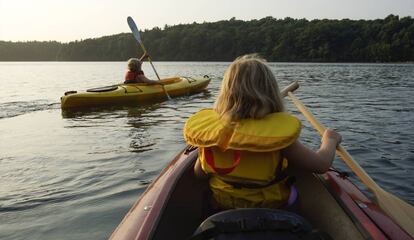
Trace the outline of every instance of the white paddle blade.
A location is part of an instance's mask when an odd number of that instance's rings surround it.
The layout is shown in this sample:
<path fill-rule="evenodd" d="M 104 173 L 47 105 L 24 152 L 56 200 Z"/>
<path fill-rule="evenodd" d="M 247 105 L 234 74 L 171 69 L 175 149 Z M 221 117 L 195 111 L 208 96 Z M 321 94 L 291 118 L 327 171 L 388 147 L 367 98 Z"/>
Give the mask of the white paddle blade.
<path fill-rule="evenodd" d="M 127 19 L 128 24 L 133 34 L 135 39 L 139 42 L 141 42 L 141 39 L 139 31 L 133 19 L 131 18 L 133 17 L 128 16 Z"/>

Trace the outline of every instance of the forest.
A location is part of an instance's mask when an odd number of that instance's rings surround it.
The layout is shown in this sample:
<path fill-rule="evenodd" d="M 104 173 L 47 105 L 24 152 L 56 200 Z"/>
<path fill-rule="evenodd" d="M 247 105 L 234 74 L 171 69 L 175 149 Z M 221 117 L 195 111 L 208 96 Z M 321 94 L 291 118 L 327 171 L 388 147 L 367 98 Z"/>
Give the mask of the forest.
<path fill-rule="evenodd" d="M 231 61 L 238 56 L 248 53 L 258 53 L 269 61 L 282 62 L 414 62 L 414 19 L 410 17 L 401 17 L 394 15 L 390 15 L 383 19 L 367 20 L 352 20 L 348 19 L 336 20 L 325 19 L 317 20 L 296 19 L 290 18 L 278 19 L 267 17 L 257 20 L 244 21 L 233 18 L 224 21 L 184 24 L 171 26 L 166 25 L 162 28 L 157 27 L 144 30 L 141 35 L 143 42 L 154 61 Z M 139 57 L 142 51 L 131 33 L 121 33 L 114 35 L 65 43 L 53 41 L 41 42 L 37 41 L 19 42 L 0 41 L 0 61 L 125 61 L 131 57 Z"/>

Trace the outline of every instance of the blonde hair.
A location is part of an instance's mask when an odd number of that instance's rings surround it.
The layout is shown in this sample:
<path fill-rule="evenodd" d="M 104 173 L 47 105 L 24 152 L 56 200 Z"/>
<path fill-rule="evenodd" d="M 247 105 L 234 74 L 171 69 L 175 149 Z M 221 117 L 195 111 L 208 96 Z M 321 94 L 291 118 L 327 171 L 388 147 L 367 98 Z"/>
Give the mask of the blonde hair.
<path fill-rule="evenodd" d="M 128 70 L 133 71 L 140 71 L 141 69 L 141 64 L 142 64 L 140 60 L 136 58 L 130 58 L 127 63 L 128 69 Z"/>
<path fill-rule="evenodd" d="M 265 60 L 256 54 L 250 54 L 239 57 L 229 66 L 224 75 L 219 95 L 214 105 L 215 111 L 223 118 L 232 122 L 248 118 L 261 118 L 270 113 L 284 111 L 284 105 L 275 76 L 267 65 Z"/>

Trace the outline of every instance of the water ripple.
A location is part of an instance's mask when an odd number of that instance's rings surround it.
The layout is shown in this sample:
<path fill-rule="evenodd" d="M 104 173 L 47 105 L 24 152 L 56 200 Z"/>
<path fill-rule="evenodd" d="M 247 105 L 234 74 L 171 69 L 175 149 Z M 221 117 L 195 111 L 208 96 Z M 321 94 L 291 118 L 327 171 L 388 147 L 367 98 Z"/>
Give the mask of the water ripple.
<path fill-rule="evenodd" d="M 27 63 L 32 72 L 39 71 L 38 78 L 31 79 L 24 101 L 10 87 L 0 98 L 0 177 L 0 239 L 25 239 L 30 235 L 34 239 L 74 239 L 73 232 L 80 239 L 106 239 L 136 199 L 185 144 L 182 135 L 183 125 L 188 117 L 203 108 L 211 107 L 218 93 L 223 74 L 229 63 L 156 63 L 160 73 L 168 75 L 209 75 L 214 77 L 206 91 L 194 95 L 178 97 L 168 101 L 138 106 L 93 108 L 87 110 L 61 111 L 58 102 L 60 95 L 75 86 L 80 89 L 112 84 L 117 77 L 122 78 L 125 63 Z M 414 98 L 412 94 L 414 87 L 414 67 L 408 64 L 341 64 L 269 63 L 282 87 L 297 79 L 301 85 L 296 94 L 324 125 L 338 130 L 343 136 L 343 145 L 376 182 L 386 190 L 414 204 L 414 126 Z M 301 141 L 313 148 L 319 148 L 320 137 L 287 99 L 287 108 L 300 118 L 303 124 Z M 335 159 L 335 166 L 349 174 L 354 181 L 358 180 L 340 159 Z M 47 79 L 47 71 L 63 73 L 64 79 Z M 0 64 L 0 76 L 7 73 L 19 74 L 19 71 L 1 71 L 5 67 Z M 24 79 L 22 75 L 15 75 L 12 79 Z M 49 82 L 47 92 L 41 86 Z M 356 182 L 359 187 L 366 190 L 362 183 Z"/>

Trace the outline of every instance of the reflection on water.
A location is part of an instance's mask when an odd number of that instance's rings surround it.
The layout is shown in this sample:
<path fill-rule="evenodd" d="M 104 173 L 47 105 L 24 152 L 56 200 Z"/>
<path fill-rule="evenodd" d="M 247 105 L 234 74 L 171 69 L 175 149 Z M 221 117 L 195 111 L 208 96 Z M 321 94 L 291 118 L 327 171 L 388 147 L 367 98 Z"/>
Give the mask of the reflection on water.
<path fill-rule="evenodd" d="M 206 92 L 140 106 L 123 106 L 67 111 L 60 111 L 59 96 L 69 90 L 83 90 L 89 88 L 114 84 L 123 77 L 125 63 L 23 63 L 33 77 L 27 82 L 26 75 L 17 70 L 22 63 L 0 63 L 0 83 L 3 93 L 0 98 L 0 239 L 50 239 L 102 239 L 107 238 L 139 195 L 184 145 L 182 130 L 185 120 L 192 114 L 202 108 L 211 107 L 218 93 L 222 76 L 229 63 L 157 63 L 157 70 L 167 76 L 181 75 L 188 76 L 214 76 Z M 324 125 L 335 128 L 343 134 L 345 147 L 361 165 L 383 188 L 413 203 L 414 199 L 413 190 L 414 129 L 412 123 L 414 119 L 414 100 L 412 93 L 414 86 L 414 66 L 406 64 L 303 64 L 269 63 L 282 87 L 297 79 L 301 85 L 296 94 Z M 302 142 L 317 148 L 320 138 L 294 108 L 292 104 L 287 101 L 288 108 L 303 120 Z M 337 160 L 334 165 L 345 171 L 349 171 L 341 161 Z M 62 73 L 57 77 L 55 71 Z"/>

